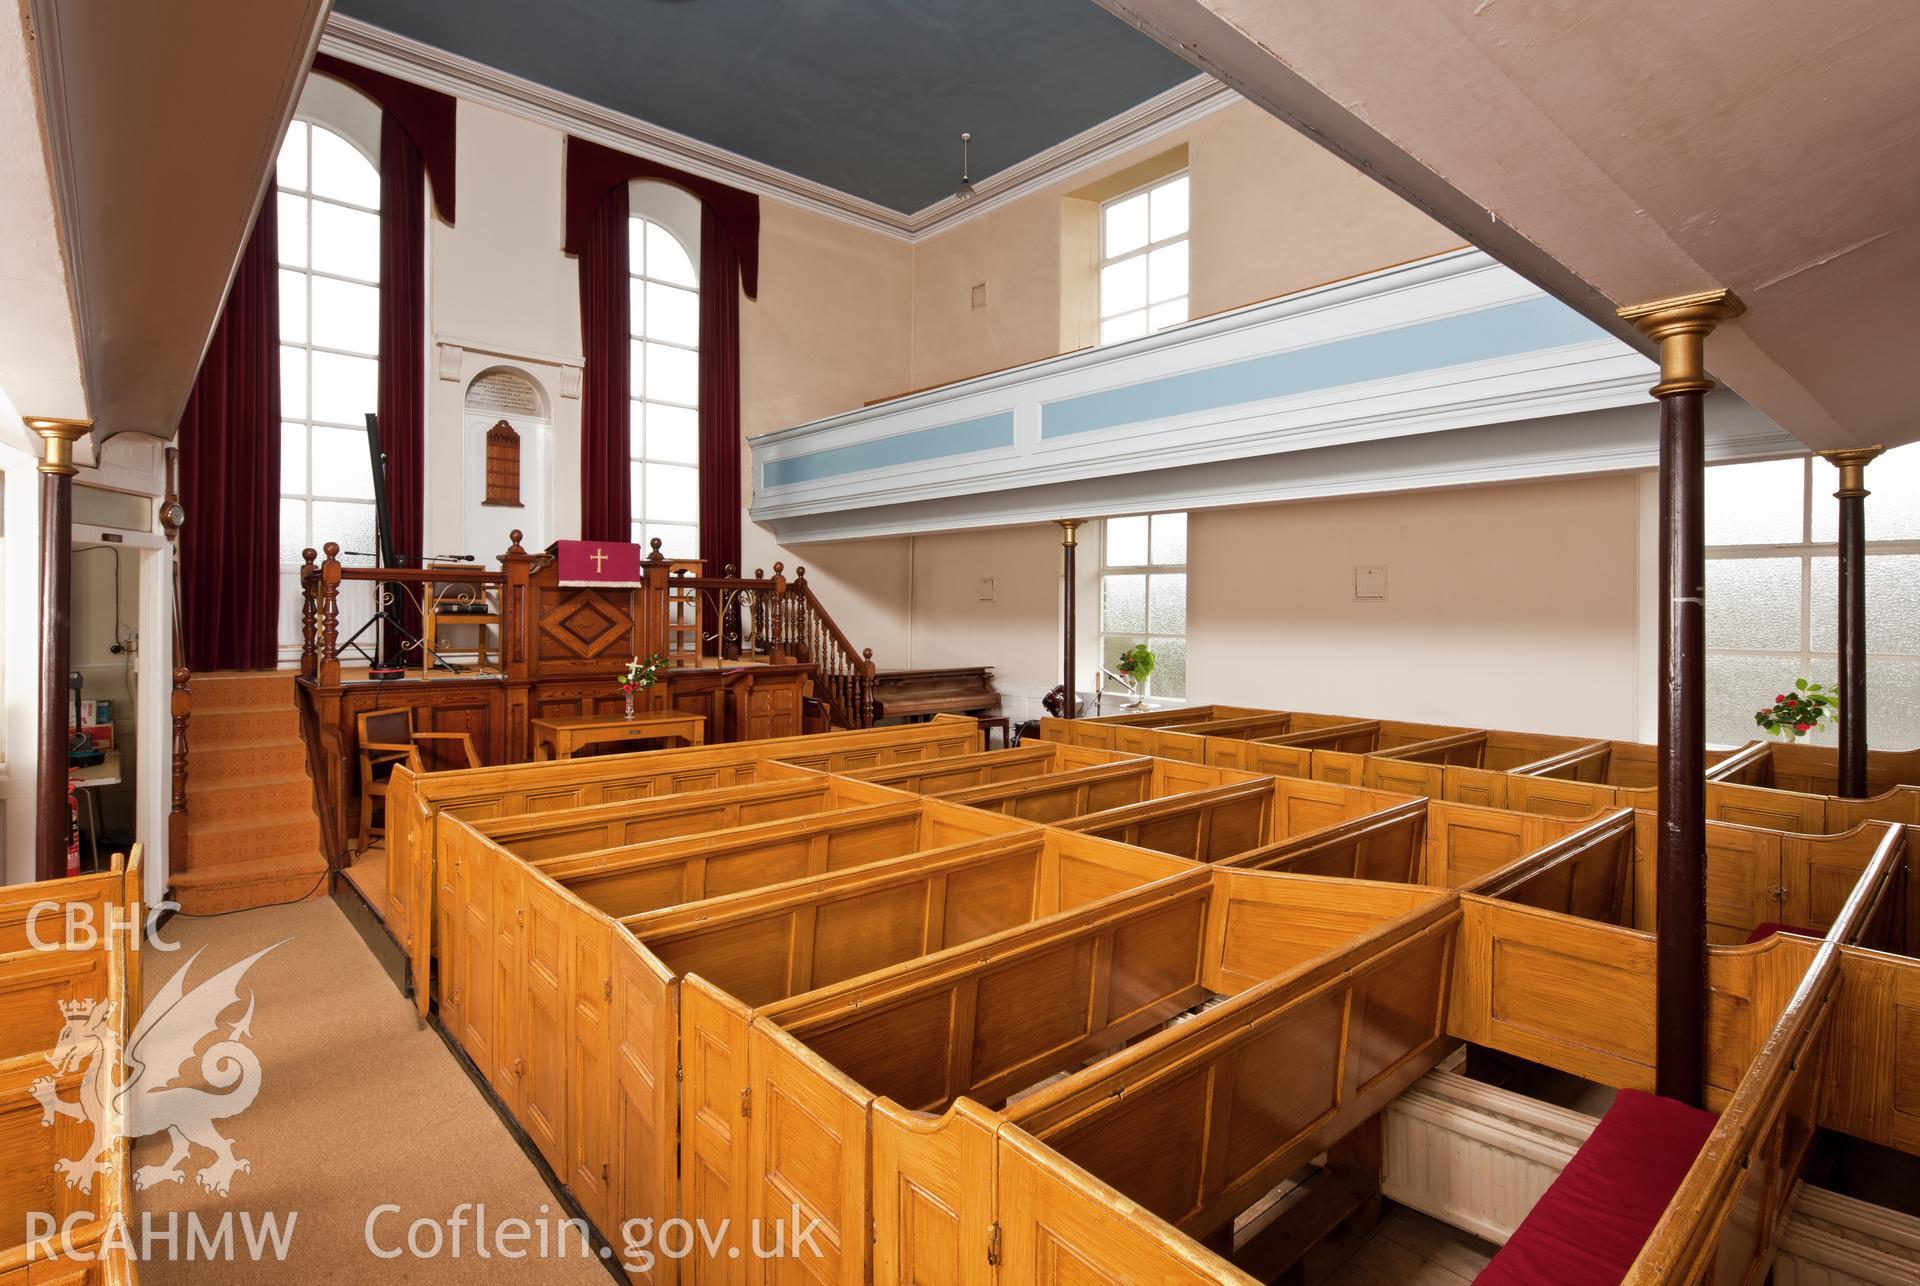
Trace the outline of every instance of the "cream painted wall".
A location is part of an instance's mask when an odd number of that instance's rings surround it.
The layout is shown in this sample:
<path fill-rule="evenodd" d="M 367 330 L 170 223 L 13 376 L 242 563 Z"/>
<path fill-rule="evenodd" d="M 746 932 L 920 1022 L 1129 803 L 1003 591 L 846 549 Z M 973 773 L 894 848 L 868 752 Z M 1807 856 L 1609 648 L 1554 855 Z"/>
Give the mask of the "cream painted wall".
<path fill-rule="evenodd" d="M 1187 146 L 1191 193 L 1191 312 L 1205 315 L 1458 247 L 1459 238 L 1254 105 L 1240 102 L 1051 188 L 981 216 L 914 246 L 913 351 L 911 387 L 929 386 L 1056 355 L 1061 347 L 1062 201 L 1070 194 L 1183 143 Z M 985 308 L 973 308 L 970 289 L 981 282 L 987 286 Z"/>
<path fill-rule="evenodd" d="M 1637 653 L 1639 482 L 1625 475 L 1208 512 L 1190 518 L 1189 646 L 1192 699 L 1630 739 L 1639 732 Z M 1383 563 L 1388 569 L 1388 598 L 1383 603 L 1353 600 L 1353 566 Z"/>

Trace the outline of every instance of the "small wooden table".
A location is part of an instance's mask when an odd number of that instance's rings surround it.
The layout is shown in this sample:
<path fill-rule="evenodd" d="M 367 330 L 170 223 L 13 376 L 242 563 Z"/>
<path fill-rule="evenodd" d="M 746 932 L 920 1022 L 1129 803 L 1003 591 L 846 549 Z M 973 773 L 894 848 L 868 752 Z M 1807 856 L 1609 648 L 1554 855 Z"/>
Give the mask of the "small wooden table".
<path fill-rule="evenodd" d="M 531 721 L 531 734 L 536 761 L 570 758 L 584 747 L 608 742 L 676 738 L 684 745 L 697 746 L 705 743 L 705 715 L 678 711 L 638 712 L 632 719 L 599 717 L 564 719 L 536 719 Z"/>

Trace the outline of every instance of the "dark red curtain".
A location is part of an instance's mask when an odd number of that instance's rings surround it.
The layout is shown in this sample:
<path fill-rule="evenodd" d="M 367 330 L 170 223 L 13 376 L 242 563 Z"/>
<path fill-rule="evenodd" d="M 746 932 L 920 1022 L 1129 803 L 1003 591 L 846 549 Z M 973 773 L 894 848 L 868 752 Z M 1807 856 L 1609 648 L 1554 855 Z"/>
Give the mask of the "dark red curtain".
<path fill-rule="evenodd" d="M 629 206 L 627 186 L 621 183 L 608 190 L 591 215 L 578 255 L 584 365 L 582 386 L 581 539 L 630 541 L 631 537 L 629 367 L 630 328 L 628 230 Z"/>
<path fill-rule="evenodd" d="M 274 668 L 278 662 L 280 432 L 279 309 L 276 202 L 270 192 L 261 206 L 177 429 L 180 497 L 186 516 L 180 537 L 181 631 L 187 665 L 195 671 Z"/>
<path fill-rule="evenodd" d="M 700 552 L 706 574 L 720 576 L 727 567 L 739 568 L 741 551 L 740 294 L 740 257 L 714 207 L 703 206 L 700 273 L 699 456 L 699 528 Z"/>
<path fill-rule="evenodd" d="M 402 565 L 417 566 L 422 555 L 425 452 L 425 403 L 424 274 L 426 209 L 425 174 L 421 153 L 402 123 L 389 111 L 382 114 L 379 330 L 379 371 L 377 406 L 383 448 L 387 454 L 389 503 L 395 551 Z M 417 636 L 420 624 L 419 605 L 410 595 L 398 595 L 401 623 L 408 633 Z M 399 640 L 389 635 L 387 658 L 417 665 L 423 658 L 398 652 Z"/>
<path fill-rule="evenodd" d="M 418 150 L 431 182 L 435 208 L 448 225 L 455 224 L 457 103 L 454 97 L 320 52 L 314 59 L 313 70 L 353 86 L 380 106 L 385 116 L 396 119 Z"/>
<path fill-rule="evenodd" d="M 676 185 L 699 199 L 706 211 L 716 215 L 738 258 L 738 271 L 745 296 L 757 299 L 758 269 L 759 198 L 753 194 L 656 162 L 569 136 L 566 143 L 563 237 L 563 249 L 567 254 L 584 255 L 591 223 L 607 195 L 632 180 L 651 179 Z"/>

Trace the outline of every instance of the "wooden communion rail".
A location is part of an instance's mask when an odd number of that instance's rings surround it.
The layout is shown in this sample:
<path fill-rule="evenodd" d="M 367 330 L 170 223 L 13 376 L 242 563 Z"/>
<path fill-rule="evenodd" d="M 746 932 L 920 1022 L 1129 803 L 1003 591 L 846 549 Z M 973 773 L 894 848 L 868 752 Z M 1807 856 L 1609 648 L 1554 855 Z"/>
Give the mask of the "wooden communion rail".
<path fill-rule="evenodd" d="M 539 776 L 543 766 L 416 777 L 407 845 L 420 887 L 411 921 L 422 1000 L 437 994 L 441 1020 L 617 1251 L 626 1219 L 769 1219 L 799 1208 L 824 1220 L 826 1254 L 802 1270 L 819 1280 L 1005 1282 L 1055 1278 L 1245 1280 L 1275 1272 L 1366 1191 L 1371 1121 L 1410 1082 L 1465 1039 L 1627 1090 L 1652 1086 L 1650 814 L 1638 811 L 1639 747 L 1378 721 L 1211 708 L 1165 734 L 1130 716 L 1127 735 L 1179 737 L 1180 760 L 1060 741 L 981 753 L 972 721 L 596 760 L 586 779 Z M 1905 831 L 1882 823 L 1819 836 L 1716 821 L 1708 826 L 1708 885 L 1713 914 L 1710 1103 L 1726 1112 L 1695 1163 L 1698 1210 L 1676 1203 L 1640 1253 L 1650 1263 L 1764 1262 L 1771 1226 L 1725 1217 L 1728 1175 L 1763 1174 L 1776 1200 L 1801 1163 L 1809 1103 L 1836 1129 L 1920 1151 L 1920 1010 L 1920 963 L 1852 943 L 1904 948 L 1912 918 Z M 1238 1212 L 1322 1151 L 1332 1159 L 1295 1222 L 1233 1233 Z M 777 1266 L 659 1259 L 638 1280 L 758 1281 Z M 1845 1078 L 1819 1053 L 1842 1039 L 1893 1052 L 1882 1074 Z M 1306 755 L 1306 777 L 1251 772 L 1248 754 Z M 1515 782 L 1578 790 L 1537 811 L 1515 806 Z M 1311 772 L 1321 754 L 1359 777 L 1351 786 Z M 1715 761 L 1754 773 L 1754 753 Z M 1411 796 L 1377 783 L 1434 785 Z"/>

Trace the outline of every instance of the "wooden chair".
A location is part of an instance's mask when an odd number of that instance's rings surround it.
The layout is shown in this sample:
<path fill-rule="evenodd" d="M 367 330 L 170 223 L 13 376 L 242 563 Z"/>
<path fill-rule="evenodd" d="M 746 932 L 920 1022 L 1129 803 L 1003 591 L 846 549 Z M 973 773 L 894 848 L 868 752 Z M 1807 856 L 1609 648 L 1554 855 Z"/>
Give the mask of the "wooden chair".
<path fill-rule="evenodd" d="M 359 851 L 366 852 L 375 829 L 385 838 L 385 809 L 382 805 L 382 825 L 376 829 L 372 823 L 374 799 L 384 800 L 392 770 L 397 764 L 406 763 L 414 773 L 425 771 L 418 746 L 422 742 L 453 742 L 463 750 L 466 761 L 463 767 L 474 768 L 482 766 L 469 733 L 414 731 L 410 707 L 361 713 L 357 718 L 360 792 L 359 823 Z"/>

